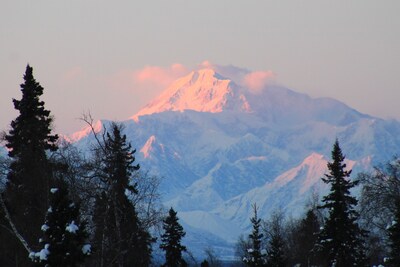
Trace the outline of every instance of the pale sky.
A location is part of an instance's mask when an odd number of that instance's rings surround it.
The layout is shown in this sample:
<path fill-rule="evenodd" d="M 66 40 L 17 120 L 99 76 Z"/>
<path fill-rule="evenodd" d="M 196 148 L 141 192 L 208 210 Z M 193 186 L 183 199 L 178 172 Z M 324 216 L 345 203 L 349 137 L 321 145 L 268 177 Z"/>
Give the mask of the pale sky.
<path fill-rule="evenodd" d="M 17 115 L 13 108 L 12 98 L 20 99 L 21 93 L 19 87 L 27 62 L 33 67 L 35 77 L 45 89 L 43 99 L 55 118 L 55 131 L 59 133 L 72 133 L 84 126 L 77 118 L 89 110 L 96 119 L 124 120 L 133 115 L 164 88 L 171 80 L 196 68 L 205 61 L 224 66 L 232 65 L 252 71 L 272 71 L 277 82 L 299 92 L 306 93 L 313 97 L 327 96 L 335 98 L 364 113 L 380 117 L 400 119 L 400 0 L 320 1 L 274 1 L 204 0 L 200 1 L 178 0 L 119 1 L 93 0 L 2 0 L 0 7 L 0 130 L 7 130 L 10 122 Z"/>

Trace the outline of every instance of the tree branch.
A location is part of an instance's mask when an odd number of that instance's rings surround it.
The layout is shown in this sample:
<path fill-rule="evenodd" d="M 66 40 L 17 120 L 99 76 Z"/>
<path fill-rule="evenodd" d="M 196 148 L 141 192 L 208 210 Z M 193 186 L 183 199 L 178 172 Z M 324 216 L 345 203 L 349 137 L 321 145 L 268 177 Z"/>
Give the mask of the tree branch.
<path fill-rule="evenodd" d="M 29 246 L 25 239 L 22 237 L 16 228 L 12 220 L 7 208 L 3 199 L 2 193 L 0 193 L 0 203 L 2 207 L 5 214 L 5 218 L 6 218 L 8 222 L 11 227 L 12 231 L 14 234 L 24 247 L 28 253 L 28 254 L 32 252 L 32 251 Z"/>

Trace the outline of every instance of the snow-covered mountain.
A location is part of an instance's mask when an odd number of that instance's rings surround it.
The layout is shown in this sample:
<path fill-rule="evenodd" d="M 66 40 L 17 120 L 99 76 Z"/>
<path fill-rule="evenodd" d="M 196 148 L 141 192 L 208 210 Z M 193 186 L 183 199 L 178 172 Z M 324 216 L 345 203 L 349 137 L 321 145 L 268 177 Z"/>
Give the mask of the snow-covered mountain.
<path fill-rule="evenodd" d="M 203 244 L 200 240 L 218 240 L 215 245 L 223 256 L 233 253 L 230 247 L 240 234 L 246 232 L 251 214 L 251 204 L 258 203 L 260 217 L 268 217 L 274 210 L 279 209 L 295 216 L 301 215 L 313 192 L 325 193 L 326 187 L 320 179 L 326 171 L 326 164 L 335 138 L 339 139 L 342 148 L 347 157 L 349 167 L 357 171 L 370 168 L 373 164 L 382 163 L 398 153 L 400 146 L 400 122 L 388 121 L 363 114 L 334 99 L 326 98 L 312 98 L 275 84 L 267 85 L 261 90 L 253 91 L 217 73 L 212 69 L 201 69 L 177 80 L 162 94 L 125 122 L 125 132 L 133 146 L 137 148 L 137 160 L 144 169 L 162 177 L 161 192 L 166 206 L 174 206 L 183 222 L 188 228 L 188 246 L 200 253 L 201 249 L 214 244 Z M 87 129 L 75 134 L 71 139 L 81 146 L 86 146 L 90 141 L 90 135 Z M 195 239 L 195 233 L 209 234 L 203 239 Z M 100 128 L 110 122 L 102 121 L 95 126 Z"/>
<path fill-rule="evenodd" d="M 229 109 L 234 110 L 250 111 L 246 99 L 238 86 L 230 80 L 223 77 L 211 69 L 200 69 L 202 70 L 192 72 L 186 76 L 179 79 L 172 83 L 166 91 L 132 117 L 136 120 L 139 116 L 169 111 L 176 111 L 193 110 L 201 112 L 209 112 L 214 113 Z"/>

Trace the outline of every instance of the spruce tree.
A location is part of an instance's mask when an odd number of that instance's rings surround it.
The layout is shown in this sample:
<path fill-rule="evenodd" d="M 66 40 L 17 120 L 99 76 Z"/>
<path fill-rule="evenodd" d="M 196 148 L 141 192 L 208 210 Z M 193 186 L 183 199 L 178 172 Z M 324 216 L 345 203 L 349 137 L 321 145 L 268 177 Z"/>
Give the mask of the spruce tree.
<path fill-rule="evenodd" d="M 149 266 L 151 259 L 151 242 L 153 241 L 147 229 L 143 229 L 141 223 L 134 206 L 128 198 L 127 194 L 136 194 L 138 189 L 130 183 L 133 172 L 139 169 L 139 165 L 132 165 L 135 159 L 133 155 L 135 152 L 126 141 L 126 136 L 121 134 L 121 126 L 112 123 L 112 134 L 108 133 L 105 141 L 102 162 L 101 178 L 105 183 L 103 190 L 96 198 L 94 218 L 93 217 L 95 231 L 93 243 L 95 252 L 93 265 L 98 266 Z"/>
<path fill-rule="evenodd" d="M 266 226 L 270 229 L 266 229 L 269 236 L 269 240 L 267 245 L 267 249 L 266 266 L 269 267 L 282 267 L 286 266 L 285 247 L 285 242 L 283 234 L 283 214 L 277 213 L 273 215 L 271 221 Z"/>
<path fill-rule="evenodd" d="M 200 265 L 200 267 L 210 267 L 210 265 L 207 260 L 203 260 Z"/>
<path fill-rule="evenodd" d="M 161 242 L 160 248 L 165 251 L 165 255 L 166 261 L 163 266 L 168 267 L 178 267 L 187 266 L 187 264 L 182 257 L 182 252 L 186 251 L 186 247 L 181 244 L 181 240 L 186 234 L 182 227 L 178 221 L 177 212 L 171 207 L 168 215 L 163 221 L 163 226 L 164 232 L 161 237 L 162 244 Z"/>
<path fill-rule="evenodd" d="M 329 174 L 326 174 L 322 180 L 326 183 L 330 185 L 330 193 L 323 198 L 323 205 L 319 208 L 327 209 L 329 214 L 325 221 L 323 228 L 320 233 L 318 238 L 317 247 L 323 259 L 325 259 L 325 266 L 347 267 L 350 266 L 364 266 L 366 262 L 363 244 L 363 239 L 365 232 L 361 230 L 357 222 L 358 214 L 355 209 L 357 202 L 356 198 L 351 196 L 350 189 L 357 185 L 357 182 L 353 182 L 348 179 L 352 171 L 346 171 L 345 157 L 342 153 L 338 140 L 336 140 L 333 147 L 332 154 L 332 162 L 328 163 Z"/>
<path fill-rule="evenodd" d="M 314 209 L 309 209 L 306 214 L 305 218 L 300 221 L 298 229 L 296 230 L 295 245 L 296 246 L 295 259 L 296 263 L 300 263 L 302 267 L 303 266 L 307 266 L 309 265 L 314 266 L 318 265 L 318 259 L 314 250 L 314 246 L 318 239 L 318 235 L 320 228 L 320 224 L 317 216 Z"/>
<path fill-rule="evenodd" d="M 388 229 L 389 244 L 390 252 L 389 256 L 385 262 L 385 265 L 394 267 L 396 266 L 400 266 L 400 199 L 396 199 L 395 204 L 396 210 L 394 216 L 394 218 L 392 224 Z"/>
<path fill-rule="evenodd" d="M 265 261 L 261 252 L 261 244 L 263 236 L 263 235 L 260 230 L 261 224 L 261 220 L 257 215 L 257 207 L 255 203 L 253 206 L 254 215 L 250 220 L 252 224 L 253 229 L 251 234 L 249 234 L 249 238 L 251 242 L 252 247 L 248 250 L 249 257 L 244 259 L 244 262 L 249 266 L 255 267 L 260 266 L 264 266 Z"/>
<path fill-rule="evenodd" d="M 47 195 L 51 178 L 51 167 L 46 152 L 56 150 L 57 135 L 52 135 L 51 130 L 52 118 L 49 111 L 45 109 L 44 102 L 39 99 L 43 92 L 43 88 L 35 79 L 33 75 L 33 68 L 27 65 L 24 77 L 24 82 L 21 86 L 22 98 L 19 100 L 13 99 L 14 107 L 19 113 L 16 119 L 11 122 L 11 129 L 5 136 L 6 146 L 9 150 L 8 155 L 12 160 L 7 177 L 6 188 L 4 194 L 5 206 L 10 214 L 11 219 L 18 232 L 29 245 L 33 248 L 38 248 L 38 239 L 40 235 L 40 227 L 43 222 L 48 205 Z M 3 216 L 2 222 L 5 227 L 0 230 L 0 243 L 7 243 L 8 245 L 5 249 L 0 251 L 0 259 L 10 258 L 10 264 L 27 266 L 29 264 L 28 253 L 16 238 L 12 238 L 4 229 L 10 228 L 6 221 Z"/>
<path fill-rule="evenodd" d="M 69 199 L 67 186 L 61 183 L 59 187 L 50 189 L 50 205 L 47 213 L 45 223 L 42 225 L 43 237 L 39 240 L 43 248 L 38 252 L 30 254 L 30 258 L 40 266 L 64 266 L 72 267 L 77 266 L 84 261 L 86 257 L 90 255 L 91 247 L 87 242 L 88 234 L 86 230 L 86 223 L 80 219 L 80 206 Z"/>

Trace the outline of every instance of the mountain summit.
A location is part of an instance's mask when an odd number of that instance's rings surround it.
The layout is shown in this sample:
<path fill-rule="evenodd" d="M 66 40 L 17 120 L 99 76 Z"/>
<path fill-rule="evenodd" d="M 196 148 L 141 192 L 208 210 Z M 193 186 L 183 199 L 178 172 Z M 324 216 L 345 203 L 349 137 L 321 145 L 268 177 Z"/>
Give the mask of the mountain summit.
<path fill-rule="evenodd" d="M 177 210 L 187 231 L 188 245 L 195 254 L 203 258 L 204 247 L 209 246 L 220 248 L 217 252 L 222 259 L 234 254 L 234 243 L 240 233 L 248 233 L 252 205 L 255 201 L 260 208 L 260 217 L 268 218 L 273 210 L 280 209 L 295 217 L 300 216 L 313 191 L 323 195 L 327 189 L 320 179 L 326 171 L 326 160 L 330 155 L 332 145 L 336 138 L 340 141 L 354 174 L 390 159 L 400 149 L 400 122 L 388 121 L 362 114 L 341 102 L 330 98 L 314 98 L 273 83 L 265 84 L 255 92 L 238 77 L 223 77 L 208 67 L 191 73 L 175 81 L 157 98 L 142 109 L 131 119 L 123 122 L 128 140 L 138 149 L 137 158 L 143 169 L 161 178 L 160 193 L 164 204 Z M 87 131 L 75 135 L 73 139 L 78 146 L 89 148 L 94 139 Z M 109 127 L 109 122 L 102 120 L 100 126 Z"/>
<path fill-rule="evenodd" d="M 177 111 L 192 110 L 202 112 L 218 113 L 224 110 L 231 110 L 250 111 L 247 101 L 242 89 L 231 80 L 223 77 L 217 73 L 212 69 L 207 68 L 196 71 L 193 71 L 189 74 L 173 82 L 161 95 L 138 112 L 133 118 L 136 119 L 140 116 L 167 111 Z"/>
<path fill-rule="evenodd" d="M 309 121 L 317 121 L 326 122 L 330 124 L 345 125 L 356 121 L 361 118 L 365 118 L 370 116 L 362 114 L 342 103 L 336 100 L 328 98 L 312 98 L 307 95 L 295 92 L 285 87 L 274 84 L 265 85 L 257 91 L 252 90 L 244 85 L 235 83 L 232 79 L 224 77 L 210 68 L 204 68 L 190 73 L 174 82 L 158 97 L 143 108 L 131 118 L 138 122 L 140 116 L 148 115 L 170 111 L 177 111 L 182 112 L 186 110 L 190 110 L 199 112 L 218 113 L 225 111 L 232 111 L 242 113 L 251 113 L 262 118 L 266 122 L 284 125 L 290 124 L 294 125 L 303 124 Z"/>

